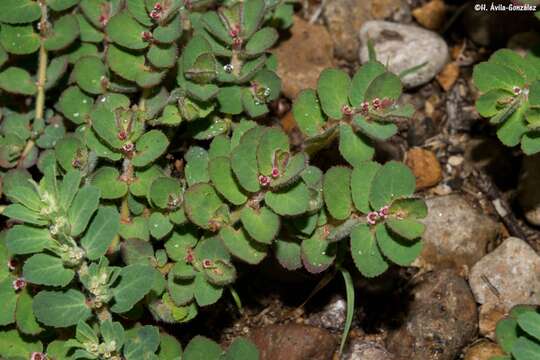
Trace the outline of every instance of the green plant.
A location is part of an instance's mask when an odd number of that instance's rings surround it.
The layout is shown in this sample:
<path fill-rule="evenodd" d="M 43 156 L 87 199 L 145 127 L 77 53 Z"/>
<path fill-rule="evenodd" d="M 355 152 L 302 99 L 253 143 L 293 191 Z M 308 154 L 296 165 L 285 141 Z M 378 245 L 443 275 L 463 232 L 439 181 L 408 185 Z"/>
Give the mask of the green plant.
<path fill-rule="evenodd" d="M 352 320 L 354 290 L 348 269 L 350 256 L 363 276 L 374 277 L 384 272 L 390 264 L 409 265 L 420 251 L 426 205 L 414 196 L 415 178 L 405 166 L 394 161 L 381 165 L 372 161 L 374 151 L 371 139 L 385 140 L 397 131 L 393 119 L 410 115 L 410 107 L 397 106 L 401 90 L 400 81 L 374 59 L 352 78 L 334 68 L 322 72 L 317 91 L 305 90 L 294 105 L 294 115 L 307 140 L 301 149 L 291 146 L 288 135 L 279 128 L 260 125 L 270 102 L 279 97 L 281 81 L 274 72 L 276 60 L 266 52 L 277 40 L 276 28 L 290 26 L 293 6 L 285 0 L 214 1 L 210 0 L 3 0 L 0 5 L 0 88 L 3 92 L 0 157 L 4 198 L 9 202 L 0 209 L 13 226 L 0 234 L 0 293 L 6 304 L 0 317 L 0 357 L 38 359 L 44 352 L 54 359 L 101 358 L 152 359 L 178 359 L 182 352 L 179 342 L 154 326 L 137 324 L 150 313 L 157 322 L 182 323 L 196 318 L 199 307 L 213 305 L 228 288 L 235 298 L 236 260 L 255 265 L 272 253 L 287 270 L 303 268 L 315 274 L 333 267 L 341 271 L 346 283 L 350 309 L 347 330 Z M 257 359 L 257 350 L 245 340 L 237 340 L 226 353 L 208 340 L 197 337 L 185 348 L 184 359 Z M 339 151 L 350 166 L 332 166 L 325 172 L 309 163 L 309 158 L 339 137 Z M 14 67 L 15 56 L 23 56 Z M 37 60 L 37 73 L 32 75 Z"/>
<path fill-rule="evenodd" d="M 507 146 L 515 146 L 521 143 L 521 148 L 525 154 L 530 155 L 540 151 L 540 138 L 539 134 L 540 112 L 540 59 L 536 52 L 530 52 L 524 57 L 511 50 L 501 49 L 494 53 L 487 62 L 483 62 L 475 66 L 473 74 L 473 81 L 482 94 L 476 102 L 476 107 L 480 115 L 489 118 L 491 123 L 497 126 L 497 134 L 500 140 Z"/>
<path fill-rule="evenodd" d="M 521 148 L 527 156 L 540 152 L 540 60 L 537 51 L 530 51 L 524 57 L 514 51 L 507 49 L 501 49 L 492 54 L 488 61 L 480 63 L 474 67 L 473 80 L 481 95 L 476 102 L 476 107 L 480 115 L 490 119 L 490 123 L 497 126 L 497 136 L 506 146 L 515 146 L 521 143 Z M 540 316 L 534 308 L 529 306 L 515 306 L 508 317 L 498 322 L 496 330 L 497 341 L 501 347 L 508 355 L 492 357 L 493 360 L 530 360 L 540 358 Z"/>
<path fill-rule="evenodd" d="M 530 360 L 540 358 L 540 314 L 534 307 L 519 305 L 512 309 L 508 317 L 499 321 L 496 328 L 496 335 L 497 341 L 501 347 L 508 355 L 492 357 L 491 360 Z"/>

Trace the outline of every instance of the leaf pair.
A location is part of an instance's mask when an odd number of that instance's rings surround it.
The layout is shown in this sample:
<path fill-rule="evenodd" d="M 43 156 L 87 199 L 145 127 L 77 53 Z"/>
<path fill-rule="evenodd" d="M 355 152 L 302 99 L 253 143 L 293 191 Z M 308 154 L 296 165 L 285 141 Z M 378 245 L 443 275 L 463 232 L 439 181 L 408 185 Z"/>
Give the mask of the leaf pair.
<path fill-rule="evenodd" d="M 497 341 L 501 347 L 508 355 L 494 357 L 493 360 L 531 360 L 540 357 L 540 315 L 534 307 L 522 305 L 518 305 L 511 310 L 508 317 L 499 321 L 496 328 L 496 335 Z"/>
<path fill-rule="evenodd" d="M 410 107 L 398 107 L 396 103 L 401 93 L 401 84 L 399 78 L 386 70 L 382 64 L 374 61 L 370 61 L 359 69 L 352 79 L 343 70 L 333 69 L 327 69 L 322 72 L 318 81 L 317 90 L 303 90 L 293 104 L 293 114 L 296 122 L 301 131 L 308 137 L 308 147 L 322 147 L 326 143 L 333 140 L 339 130 L 339 149 L 341 154 L 351 165 L 355 166 L 371 158 L 374 152 L 369 139 L 385 140 L 397 133 L 397 126 L 391 122 L 397 117 L 409 117 L 413 114 Z M 338 129 L 336 119 L 341 121 Z"/>
<path fill-rule="evenodd" d="M 217 237 L 205 238 L 196 244 L 196 238 L 189 232 L 183 235 L 175 234 L 167 243 L 166 248 L 169 256 L 177 262 L 168 275 L 168 292 L 175 305 L 183 306 L 194 301 L 200 306 L 208 306 L 218 301 L 222 294 L 223 287 L 233 282 L 236 277 L 236 270 L 230 262 L 230 254 Z"/>

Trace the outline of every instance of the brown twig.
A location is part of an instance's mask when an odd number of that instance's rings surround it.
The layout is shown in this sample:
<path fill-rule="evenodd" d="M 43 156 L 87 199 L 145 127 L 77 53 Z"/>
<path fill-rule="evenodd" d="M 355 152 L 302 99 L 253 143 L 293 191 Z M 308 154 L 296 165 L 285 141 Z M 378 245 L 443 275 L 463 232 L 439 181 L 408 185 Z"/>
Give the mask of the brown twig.
<path fill-rule="evenodd" d="M 508 203 L 504 198 L 497 187 L 490 178 L 483 170 L 475 169 L 473 174 L 478 188 L 482 191 L 491 202 L 497 213 L 511 235 L 522 239 L 528 242 L 528 238 L 522 226 L 514 215 Z"/>

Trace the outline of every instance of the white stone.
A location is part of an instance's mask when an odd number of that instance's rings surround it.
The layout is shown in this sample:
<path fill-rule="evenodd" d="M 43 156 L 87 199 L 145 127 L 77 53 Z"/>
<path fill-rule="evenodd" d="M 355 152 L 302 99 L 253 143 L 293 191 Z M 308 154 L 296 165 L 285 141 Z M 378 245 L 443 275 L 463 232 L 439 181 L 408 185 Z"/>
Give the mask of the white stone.
<path fill-rule="evenodd" d="M 360 52 L 360 60 L 363 64 L 369 60 L 367 44 L 370 38 L 373 42 L 377 58 L 382 64 L 388 64 L 389 70 L 398 75 L 402 72 L 425 63 L 423 67 L 405 76 L 402 80 L 405 87 L 410 88 L 425 84 L 440 72 L 449 59 L 448 47 L 443 38 L 434 32 L 412 25 L 406 25 L 384 21 L 367 21 L 360 30 L 361 47 Z"/>
<path fill-rule="evenodd" d="M 507 311 L 514 306 L 520 304 L 540 305 L 540 256 L 525 242 L 519 238 L 509 237 L 502 244 L 475 264 L 470 273 L 469 282 L 477 303 L 495 305 Z"/>

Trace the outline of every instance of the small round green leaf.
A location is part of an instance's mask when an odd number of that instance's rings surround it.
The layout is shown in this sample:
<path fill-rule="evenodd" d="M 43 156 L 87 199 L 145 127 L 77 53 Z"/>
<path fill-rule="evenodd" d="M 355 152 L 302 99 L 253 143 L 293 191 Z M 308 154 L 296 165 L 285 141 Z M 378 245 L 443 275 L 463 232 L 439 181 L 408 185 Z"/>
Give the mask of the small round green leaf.
<path fill-rule="evenodd" d="M 411 241 L 394 234 L 390 233 L 384 224 L 378 224 L 375 229 L 375 233 L 378 245 L 381 251 L 385 256 L 387 258 L 393 262 L 401 266 L 408 266 L 419 256 L 422 249 L 422 240 L 415 241 Z"/>
<path fill-rule="evenodd" d="M 295 216 L 304 213 L 308 210 L 310 198 L 309 190 L 303 182 L 299 182 L 288 188 L 273 192 L 267 192 L 264 199 L 267 206 L 275 212 L 276 214 L 284 216 Z"/>
<path fill-rule="evenodd" d="M 270 245 L 278 233 L 280 228 L 280 218 L 274 213 L 266 207 L 262 207 L 259 209 L 254 209 L 246 205 L 242 210 L 240 214 L 240 218 L 245 229 L 252 238 L 259 242 Z"/>
<path fill-rule="evenodd" d="M 213 184 L 219 193 L 234 205 L 241 205 L 246 202 L 247 196 L 242 191 L 233 175 L 231 168 L 230 160 L 228 157 L 220 156 L 210 160 L 208 164 L 208 173 Z"/>
<path fill-rule="evenodd" d="M 370 203 L 373 209 L 378 210 L 383 207 L 391 204 L 393 200 L 403 197 L 408 197 L 414 193 L 416 186 L 416 180 L 410 169 L 403 164 L 391 160 L 378 170 L 373 179 L 370 194 Z"/>
<path fill-rule="evenodd" d="M 31 54 L 38 50 L 40 45 L 40 39 L 38 34 L 34 32 L 33 27 L 30 25 L 13 26 L 5 24 L 2 24 L 0 30 L 0 43 L 7 52 L 18 55 Z"/>
<path fill-rule="evenodd" d="M 220 223 L 223 221 L 218 211 L 224 205 L 217 193 L 212 186 L 206 183 L 199 183 L 190 187 L 186 192 L 184 196 L 184 208 L 189 219 L 195 224 L 205 229 L 213 228 L 215 222 Z"/>
<path fill-rule="evenodd" d="M 169 144 L 169 141 L 166 135 L 162 132 L 158 130 L 151 130 L 145 133 L 136 143 L 136 152 L 133 157 L 132 162 L 134 166 L 139 167 L 145 166 L 152 162 L 161 156 L 166 150 Z"/>
<path fill-rule="evenodd" d="M 61 50 L 67 47 L 71 44 L 78 38 L 79 34 L 79 25 L 76 16 L 72 15 L 65 15 L 54 22 L 52 29 L 47 35 L 44 42 L 45 49 L 51 51 L 56 51 Z"/>
<path fill-rule="evenodd" d="M 302 241 L 301 247 L 302 261 L 307 271 L 314 273 L 319 273 L 325 270 L 334 262 L 336 249 L 335 245 L 328 242 L 323 235 L 324 229 L 320 228 L 309 238 Z"/>
<path fill-rule="evenodd" d="M 351 187 L 350 189 L 351 181 L 351 171 L 349 168 L 336 166 L 329 169 L 324 176 L 323 185 L 323 193 L 326 206 L 330 214 L 337 220 L 346 220 L 350 215 L 352 210 Z"/>
<path fill-rule="evenodd" d="M 275 255 L 278 261 L 285 269 L 290 270 L 296 270 L 302 267 L 301 253 L 301 247 L 299 243 L 291 239 L 283 239 L 279 238 L 275 240 Z"/>
<path fill-rule="evenodd" d="M 179 180 L 169 177 L 157 177 L 152 183 L 149 190 L 148 195 L 150 202 L 154 205 L 162 209 L 174 208 L 181 204 L 182 198 L 182 188 Z"/>
<path fill-rule="evenodd" d="M 267 250 L 266 246 L 251 239 L 243 229 L 236 230 L 228 226 L 221 229 L 219 235 L 225 246 L 232 255 L 245 262 L 253 265 L 258 264 L 266 257 Z"/>
<path fill-rule="evenodd" d="M 0 73 L 0 88 L 8 92 L 17 94 L 28 95 L 34 95 L 37 91 L 37 87 L 30 75 L 27 71 L 17 67 L 10 67 Z"/>
<path fill-rule="evenodd" d="M 128 187 L 126 182 L 120 180 L 120 173 L 116 168 L 107 166 L 103 166 L 98 169 L 94 174 L 90 183 L 100 189 L 101 193 L 101 198 L 106 199 L 117 199 L 123 197 L 127 192 Z"/>
<path fill-rule="evenodd" d="M 107 34 L 114 43 L 129 49 L 138 50 L 144 49 L 149 46 L 149 42 L 145 41 L 143 37 L 144 32 L 148 31 L 148 29 L 140 24 L 135 19 L 131 17 L 127 11 L 124 11 L 112 17 L 108 22 L 106 28 Z"/>
<path fill-rule="evenodd" d="M 77 83 L 82 90 L 92 94 L 100 94 L 105 92 L 103 84 L 103 80 L 107 79 L 107 69 L 101 60 L 94 56 L 86 56 L 79 59 L 75 65 L 73 72 L 73 75 Z"/>
<path fill-rule="evenodd" d="M 385 272 L 389 266 L 379 250 L 374 235 L 368 226 L 362 224 L 356 226 L 351 233 L 350 243 L 351 249 L 351 255 L 356 266 L 361 273 L 367 277 L 375 277 Z"/>
<path fill-rule="evenodd" d="M 37 1 L 27 0 L 2 0 L 0 3 L 0 22 L 5 23 L 14 24 L 29 23 L 39 19 L 41 14 L 40 6 Z"/>
<path fill-rule="evenodd" d="M 359 165 L 368 160 L 371 160 L 375 152 L 370 140 L 362 134 L 356 134 L 349 124 L 340 124 L 339 150 L 344 159 L 354 167 Z"/>
<path fill-rule="evenodd" d="M 351 79 L 349 77 L 344 71 L 336 69 L 325 69 L 320 75 L 317 86 L 317 90 L 321 105 L 322 108 L 326 115 L 334 119 L 341 119 L 343 116 L 342 110 L 345 105 L 348 105 L 348 97 L 351 83 Z"/>
<path fill-rule="evenodd" d="M 219 360 L 221 356 L 222 352 L 220 346 L 216 343 L 207 338 L 201 336 L 197 336 L 192 339 L 185 349 L 184 352 L 184 358 L 191 360 Z"/>

